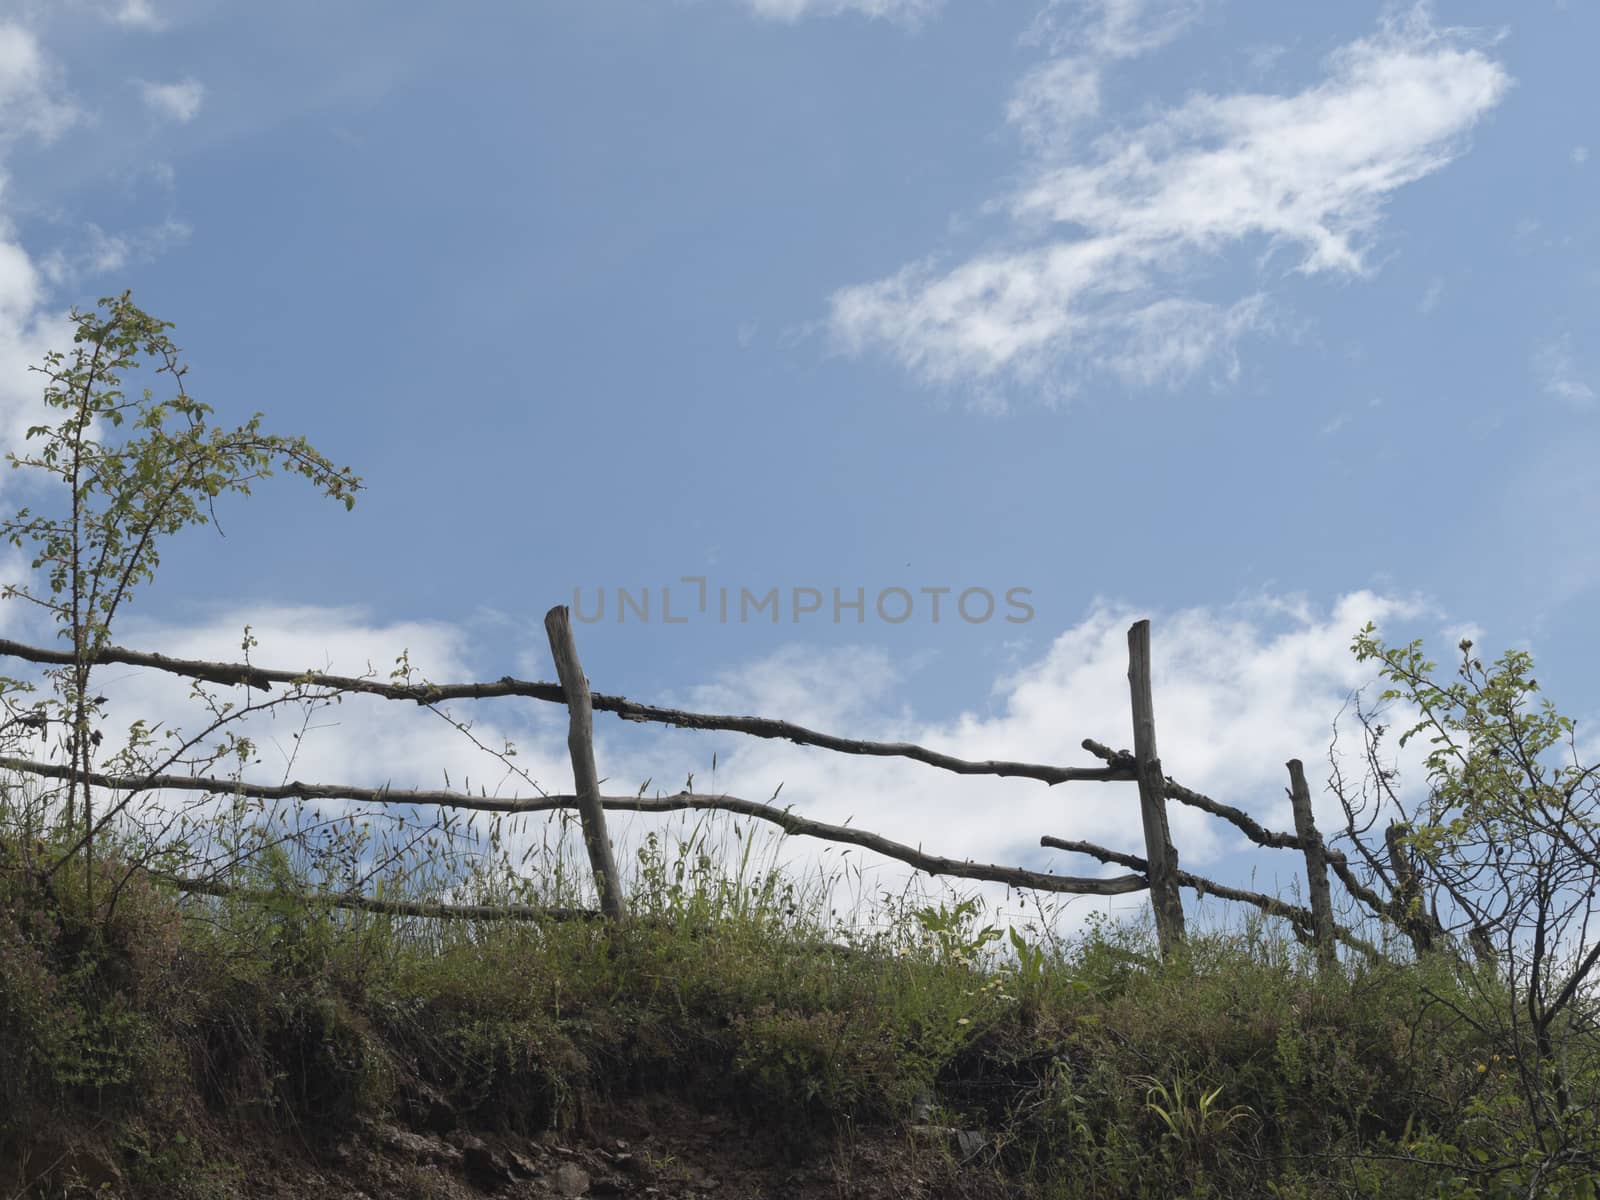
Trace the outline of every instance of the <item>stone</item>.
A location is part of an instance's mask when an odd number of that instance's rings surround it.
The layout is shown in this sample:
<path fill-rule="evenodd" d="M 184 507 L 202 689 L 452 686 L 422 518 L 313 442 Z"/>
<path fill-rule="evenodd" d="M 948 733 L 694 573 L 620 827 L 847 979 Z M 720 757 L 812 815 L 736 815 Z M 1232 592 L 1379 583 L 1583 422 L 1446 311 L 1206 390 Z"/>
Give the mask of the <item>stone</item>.
<path fill-rule="evenodd" d="M 560 1195 L 566 1197 L 581 1197 L 590 1190 L 590 1178 L 586 1171 L 572 1163 L 563 1163 L 554 1173 L 554 1185 Z"/>
<path fill-rule="evenodd" d="M 973 1157 L 983 1150 L 988 1143 L 988 1138 L 981 1132 L 970 1130 L 956 1130 L 955 1135 L 956 1150 L 963 1161 Z"/>
<path fill-rule="evenodd" d="M 425 1127 L 434 1132 L 445 1133 L 457 1127 L 458 1117 L 456 1109 L 447 1099 L 438 1095 L 428 1097 L 426 1113 L 424 1117 Z"/>
<path fill-rule="evenodd" d="M 390 1150 L 409 1156 L 419 1162 L 436 1162 L 454 1164 L 461 1161 L 462 1153 L 454 1147 L 436 1138 L 415 1133 L 387 1123 L 380 1123 L 372 1126 L 372 1134 L 381 1145 Z"/>
<path fill-rule="evenodd" d="M 987 1146 L 989 1141 L 988 1137 L 979 1131 L 958 1129 L 945 1126 L 923 1124 L 910 1126 L 909 1132 L 914 1136 L 945 1141 L 962 1162 L 975 1156 Z"/>
<path fill-rule="evenodd" d="M 513 1150 L 506 1152 L 512 1170 L 526 1177 L 535 1177 L 539 1172 L 538 1168 L 532 1160 L 518 1151 Z"/>
<path fill-rule="evenodd" d="M 469 1178 L 477 1185 L 487 1190 L 504 1186 L 512 1181 L 513 1175 L 510 1167 L 499 1155 L 480 1138 L 469 1135 L 461 1139 L 462 1164 Z"/>

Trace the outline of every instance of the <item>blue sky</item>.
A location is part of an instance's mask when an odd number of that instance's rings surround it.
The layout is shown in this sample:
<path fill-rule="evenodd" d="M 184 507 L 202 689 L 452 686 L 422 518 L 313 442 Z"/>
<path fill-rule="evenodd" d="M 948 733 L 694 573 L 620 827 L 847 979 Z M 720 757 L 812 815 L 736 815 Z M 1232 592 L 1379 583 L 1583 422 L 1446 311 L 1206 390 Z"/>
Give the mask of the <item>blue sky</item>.
<path fill-rule="evenodd" d="M 550 604 L 651 588 L 653 620 L 578 626 L 585 665 L 597 689 L 789 716 L 864 736 L 913 737 L 972 755 L 1080 761 L 1079 737 L 1128 742 L 1121 634 L 1136 616 L 1154 620 L 1157 719 L 1169 772 L 1280 821 L 1283 759 L 1318 761 L 1354 670 L 1347 643 L 1367 615 L 1448 655 L 1458 630 L 1534 650 L 1546 690 L 1580 719 L 1600 706 L 1592 671 L 1600 356 L 1597 90 L 1587 49 L 1600 43 L 1600 11 L 1576 2 L 1290 5 L 1221 0 L 711 0 L 450 7 L 365 3 L 238 6 L 207 0 L 9 0 L 0 13 L 0 417 L 13 447 L 39 389 L 22 368 L 61 341 L 65 309 L 122 289 L 177 326 L 195 392 L 231 421 L 257 411 L 362 473 L 369 488 L 350 515 L 283 481 L 176 544 L 120 640 L 229 658 L 246 619 L 261 631 L 260 661 L 357 669 L 409 648 L 431 677 L 550 675 L 540 618 Z M 947 850 L 1087 870 L 1035 846 L 1041 831 L 1138 846 L 1132 798 L 988 785 L 760 745 L 602 726 L 613 779 L 679 778 L 718 751 L 728 789 L 763 799 L 778 778 L 795 804 Z M 363 710 L 317 754 L 322 777 L 363 781 L 408 766 L 426 786 L 464 750 L 435 730 Z M 817 588 L 824 611 L 801 620 L 662 623 L 661 587 L 682 614 L 696 596 L 685 576 L 752 593 Z M 1176 831 L 1186 863 L 1230 878 L 1266 868 L 1184 813 Z M 507 707 L 488 719 L 523 739 L 542 782 L 566 785 L 551 716 Z M 992 620 L 963 622 L 948 607 L 969 587 L 1000 601 Z M 912 594 L 912 617 L 890 624 L 870 610 L 890 587 Z M 867 595 L 867 620 L 832 621 L 832 589 Z M 1021 587 L 1033 619 L 1006 623 L 1005 591 Z M 8 634 L 48 636 L 6 611 Z M 951 588 L 936 624 L 927 588 Z"/>

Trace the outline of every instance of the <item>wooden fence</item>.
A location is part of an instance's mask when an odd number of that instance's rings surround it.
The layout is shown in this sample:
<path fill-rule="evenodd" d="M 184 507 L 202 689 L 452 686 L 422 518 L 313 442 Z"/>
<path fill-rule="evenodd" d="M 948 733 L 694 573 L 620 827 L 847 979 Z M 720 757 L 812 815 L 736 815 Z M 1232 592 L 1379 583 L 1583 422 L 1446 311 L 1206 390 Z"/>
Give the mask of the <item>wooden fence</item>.
<path fill-rule="evenodd" d="M 1407 915 L 1360 883 L 1343 854 L 1326 847 L 1313 819 L 1310 794 L 1299 759 L 1287 763 L 1295 833 L 1271 832 L 1241 810 L 1191 790 L 1164 774 L 1157 750 L 1150 668 L 1150 623 L 1141 619 L 1128 630 L 1132 751 L 1114 749 L 1088 738 L 1080 744 L 1104 765 L 1076 768 L 1024 762 L 965 760 L 916 745 L 847 739 L 766 717 L 705 714 L 648 705 L 591 690 L 579 660 L 567 608 L 551 608 L 544 622 L 559 683 L 513 679 L 446 685 L 398 683 L 315 672 L 272 670 L 248 664 L 186 660 L 110 646 L 96 653 L 91 661 L 152 668 L 195 680 L 267 691 L 279 685 L 307 686 L 432 706 L 448 700 L 517 696 L 567 705 L 574 794 L 504 799 L 450 790 L 406 790 L 295 782 L 273 786 L 191 775 L 83 773 L 80 768 L 0 755 L 0 768 L 133 794 L 168 789 L 265 799 L 344 799 L 384 805 L 425 805 L 510 814 L 576 809 L 600 905 L 599 913 L 531 908 L 409 903 L 355 894 L 335 894 L 310 898 L 331 906 L 425 917 L 534 919 L 593 916 L 620 922 L 627 916 L 606 827 L 606 812 L 723 811 L 767 821 L 788 833 L 861 847 L 929 874 L 997 883 L 1055 893 L 1109 896 L 1149 890 L 1161 952 L 1169 955 L 1185 937 L 1181 889 L 1248 904 L 1289 921 L 1298 938 L 1314 946 L 1323 965 L 1333 965 L 1338 941 L 1374 957 L 1375 947 L 1334 920 L 1328 874 L 1330 869 L 1373 914 L 1404 926 Z M 601 795 L 594 753 L 592 715 L 608 711 L 625 720 L 778 739 L 846 754 L 904 758 L 958 774 L 1024 778 L 1047 783 L 1135 783 L 1143 826 L 1145 854 L 1142 858 L 1082 841 L 1043 836 L 1039 844 L 1122 866 L 1130 873 L 1108 877 L 1080 877 L 935 855 L 861 829 L 816 821 L 772 804 L 687 791 L 654 797 Z M 1259 846 L 1302 851 L 1310 909 L 1182 871 L 1166 820 L 1168 800 L 1196 807 L 1233 825 Z M 71 664 L 73 654 L 0 639 L 0 654 L 43 665 Z M 229 890 L 215 879 L 175 879 L 183 890 L 216 895 Z"/>

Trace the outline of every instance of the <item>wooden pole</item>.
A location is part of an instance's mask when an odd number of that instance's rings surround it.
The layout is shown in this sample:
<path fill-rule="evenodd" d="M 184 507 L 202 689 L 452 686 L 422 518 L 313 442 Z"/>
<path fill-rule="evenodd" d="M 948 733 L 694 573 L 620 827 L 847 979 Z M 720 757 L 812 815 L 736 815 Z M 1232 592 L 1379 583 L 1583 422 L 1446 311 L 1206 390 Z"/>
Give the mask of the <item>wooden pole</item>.
<path fill-rule="evenodd" d="M 1171 843 L 1165 805 L 1164 778 L 1157 750 L 1150 673 L 1149 620 L 1140 620 L 1128 632 L 1129 658 L 1128 674 L 1132 706 L 1134 749 L 1152 904 L 1161 952 L 1166 957 L 1184 941 L 1184 918 L 1177 874 L 1177 852 Z"/>
<path fill-rule="evenodd" d="M 1319 965 L 1325 972 L 1337 966 L 1335 922 L 1332 909 L 1326 850 L 1320 833 L 1314 821 L 1311 798 L 1301 761 L 1292 758 L 1286 764 L 1291 780 L 1290 793 L 1296 832 L 1305 856 L 1314 936 Z"/>
<path fill-rule="evenodd" d="M 555 665 L 566 699 L 570 718 L 568 745 L 574 773 L 575 791 L 584 839 L 595 880 L 603 915 L 616 923 L 624 919 L 619 881 L 608 836 L 600 793 L 592 739 L 592 706 L 589 685 L 580 665 L 567 606 L 556 606 L 546 614 L 545 625 Z"/>
<path fill-rule="evenodd" d="M 1392 907 L 1398 914 L 1404 930 L 1412 941 L 1419 959 L 1434 949 L 1433 930 L 1423 910 L 1421 886 L 1405 840 L 1410 832 L 1410 825 L 1395 820 L 1386 827 L 1385 840 L 1395 880 Z"/>

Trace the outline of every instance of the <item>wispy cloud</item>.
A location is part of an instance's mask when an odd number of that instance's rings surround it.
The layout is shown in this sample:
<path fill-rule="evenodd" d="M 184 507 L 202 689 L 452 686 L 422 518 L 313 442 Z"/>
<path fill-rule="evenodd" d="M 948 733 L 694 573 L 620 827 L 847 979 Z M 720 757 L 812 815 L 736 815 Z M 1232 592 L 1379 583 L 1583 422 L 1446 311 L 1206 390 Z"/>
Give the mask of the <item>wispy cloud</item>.
<path fill-rule="evenodd" d="M 192 79 L 187 79 L 176 83 L 162 84 L 139 81 L 138 86 L 145 105 L 159 115 L 185 124 L 198 116 L 204 97 L 204 85 Z"/>
<path fill-rule="evenodd" d="M 171 218 L 163 222 L 131 232 L 109 233 L 93 223 L 86 227 L 82 241 L 69 249 L 58 249 L 42 257 L 38 266 L 53 285 L 69 284 L 88 277 L 122 271 L 131 264 L 148 262 L 168 250 L 188 240 L 193 230 L 185 223 Z"/>
<path fill-rule="evenodd" d="M 1055 54 L 1070 52 L 1096 59 L 1124 59 L 1148 53 L 1173 41 L 1204 13 L 1204 0 L 1049 0 L 1027 35 L 1026 41 L 1045 44 Z"/>
<path fill-rule="evenodd" d="M 942 0 L 743 0 L 744 4 L 759 17 L 791 23 L 808 17 L 856 14 L 877 19 L 885 19 L 913 25 L 932 15 L 942 5 Z"/>
<path fill-rule="evenodd" d="M 1535 373 L 1545 394 L 1579 410 L 1586 410 L 1593 407 L 1597 397 L 1595 388 L 1586 378 L 1574 350 L 1571 335 L 1565 334 L 1545 343 L 1535 351 L 1533 363 Z"/>
<path fill-rule="evenodd" d="M 1029 72 L 1014 89 L 1007 108 L 1006 119 L 1036 152 L 1048 154 L 1067 145 L 1074 129 L 1099 114 L 1101 103 L 1101 76 L 1094 64 L 1082 58 L 1064 57 L 1051 60 Z"/>
<path fill-rule="evenodd" d="M 1600 430 L 1590 421 L 1574 421 L 1523 458 L 1505 462 L 1480 506 L 1482 544 L 1505 548 L 1500 573 L 1516 584 L 1522 606 L 1532 613 L 1532 628 L 1593 609 L 1600 587 L 1600 557 L 1595 554 L 1592 530 L 1600 525 L 1600 491 L 1594 487 L 1594 463 L 1600 460 Z"/>
<path fill-rule="evenodd" d="M 1239 248 L 1291 256 L 1292 269 L 1304 274 L 1365 275 L 1371 238 L 1392 192 L 1445 166 L 1464 149 L 1466 133 L 1510 88 L 1510 77 L 1465 32 L 1434 27 L 1423 7 L 1332 53 L 1322 81 L 1294 94 L 1197 95 L 1138 127 L 1107 132 L 1065 161 L 1053 153 L 1069 124 L 1095 111 L 1084 67 L 1047 64 L 1020 82 L 1008 115 L 1031 145 L 1031 165 L 1021 186 L 996 204 L 1023 248 L 987 253 L 950 267 L 935 258 L 912 264 L 884 280 L 843 288 L 831 297 L 831 329 L 848 352 L 880 347 L 930 383 L 988 383 L 1005 377 L 1030 382 L 1060 372 L 1107 371 L 1132 383 L 1172 382 L 1212 365 L 1230 373 L 1239 337 L 1264 326 L 1271 307 L 1259 294 L 1221 302 L 1187 295 L 1197 265 Z M 1194 15 L 1190 6 L 1162 10 L 1164 21 L 1133 0 L 1095 6 L 1089 41 L 1106 58 L 1143 52 L 1169 39 Z"/>
<path fill-rule="evenodd" d="M 1423 315 L 1431 315 L 1437 308 L 1443 296 L 1444 290 L 1444 284 L 1442 279 L 1435 277 L 1429 283 L 1418 305 L 1418 311 Z"/>
<path fill-rule="evenodd" d="M 1101 79 L 1108 65 L 1151 52 L 1175 39 L 1202 14 L 1200 0 L 1051 0 L 1024 38 L 1025 43 L 1046 45 L 1053 57 L 1026 74 L 1014 89 L 1007 110 L 1007 120 L 1040 158 L 1064 155 L 1071 147 L 1074 129 L 1101 114 Z"/>

